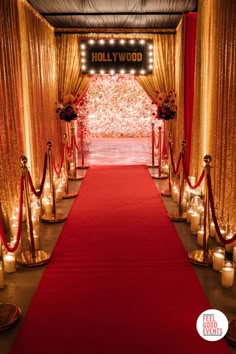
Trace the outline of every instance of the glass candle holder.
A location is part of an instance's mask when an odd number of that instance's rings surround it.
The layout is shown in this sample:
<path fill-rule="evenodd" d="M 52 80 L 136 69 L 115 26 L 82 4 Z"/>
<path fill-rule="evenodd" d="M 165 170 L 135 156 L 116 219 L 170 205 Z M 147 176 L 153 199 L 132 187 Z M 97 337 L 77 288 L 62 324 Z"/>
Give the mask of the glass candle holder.
<path fill-rule="evenodd" d="M 226 288 L 231 287 L 233 286 L 234 282 L 235 266 L 234 262 L 229 260 L 225 260 L 223 264 L 223 266 L 221 272 L 221 285 Z"/>
<path fill-rule="evenodd" d="M 213 269 L 217 271 L 221 271 L 224 263 L 225 255 L 225 249 L 222 247 L 216 247 L 213 251 Z"/>
<path fill-rule="evenodd" d="M 187 222 L 188 223 L 192 222 L 191 221 L 191 215 L 193 214 L 194 210 L 193 211 L 192 207 L 189 207 L 187 210 L 186 216 Z"/>
<path fill-rule="evenodd" d="M 191 219 L 191 224 L 190 229 L 191 227 L 191 233 L 193 234 L 197 234 L 199 228 L 200 220 L 200 214 L 196 212 L 194 212 L 193 214 L 192 212 Z"/>

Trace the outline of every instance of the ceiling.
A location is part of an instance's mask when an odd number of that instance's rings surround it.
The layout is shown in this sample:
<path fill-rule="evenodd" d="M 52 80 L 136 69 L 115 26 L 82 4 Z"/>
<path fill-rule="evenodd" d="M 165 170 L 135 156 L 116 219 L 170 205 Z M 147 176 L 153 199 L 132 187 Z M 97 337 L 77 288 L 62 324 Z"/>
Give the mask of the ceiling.
<path fill-rule="evenodd" d="M 56 32 L 98 32 L 105 31 L 116 32 L 120 31 L 133 32 L 135 31 L 140 32 L 155 32 L 167 30 L 175 30 L 183 14 L 197 11 L 198 0 L 27 0 L 32 6 L 39 13 L 54 27 Z"/>

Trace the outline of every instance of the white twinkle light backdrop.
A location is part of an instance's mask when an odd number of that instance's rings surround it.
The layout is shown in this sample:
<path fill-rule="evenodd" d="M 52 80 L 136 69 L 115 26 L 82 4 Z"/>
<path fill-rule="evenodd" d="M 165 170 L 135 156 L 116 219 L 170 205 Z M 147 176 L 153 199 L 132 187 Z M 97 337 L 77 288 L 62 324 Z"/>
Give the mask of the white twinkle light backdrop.
<path fill-rule="evenodd" d="M 115 138 L 120 137 L 149 137 L 151 134 L 151 124 L 154 119 L 154 114 L 156 111 L 156 107 L 135 79 L 133 75 L 125 74 L 127 75 L 94 75 L 91 77 L 90 86 L 87 93 L 84 108 L 87 113 L 87 127 L 90 137 L 94 137 L 98 138 L 105 137 L 111 137 Z"/>

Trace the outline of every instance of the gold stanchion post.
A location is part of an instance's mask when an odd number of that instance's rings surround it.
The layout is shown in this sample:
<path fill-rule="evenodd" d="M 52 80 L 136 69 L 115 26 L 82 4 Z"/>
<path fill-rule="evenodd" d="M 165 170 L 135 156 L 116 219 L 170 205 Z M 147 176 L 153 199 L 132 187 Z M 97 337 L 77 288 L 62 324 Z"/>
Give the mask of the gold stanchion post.
<path fill-rule="evenodd" d="M 66 147 L 67 135 L 65 132 L 63 137 L 64 139 L 64 157 L 65 155 L 64 162 L 64 168 L 66 181 L 65 194 L 63 195 L 63 199 L 68 199 L 75 198 L 78 194 L 77 192 L 73 192 L 75 193 L 69 191 L 68 173 L 68 162 L 66 152 Z"/>
<path fill-rule="evenodd" d="M 80 128 L 80 140 L 81 156 L 81 166 L 77 166 L 78 169 L 87 169 L 88 167 L 89 166 L 85 165 L 85 158 L 84 141 L 84 128 L 83 121 L 81 121 L 79 122 Z"/>
<path fill-rule="evenodd" d="M 151 126 L 151 141 L 152 147 L 151 145 L 152 157 L 152 163 L 151 165 L 147 165 L 147 167 L 155 168 L 158 166 L 156 165 L 155 164 L 155 137 L 154 124 L 152 121 Z"/>
<path fill-rule="evenodd" d="M 178 204 L 178 211 L 176 212 L 169 213 L 169 217 L 172 221 L 177 222 L 184 222 L 186 219 L 186 217 L 184 213 L 183 212 L 182 203 L 184 191 L 184 174 L 183 169 L 184 168 L 180 169 L 180 188 Z M 182 155 L 183 163 L 184 165 L 185 152 L 186 146 L 186 142 L 184 139 L 182 142 Z"/>
<path fill-rule="evenodd" d="M 53 179 L 53 175 L 52 156 L 52 143 L 50 140 L 47 144 L 48 151 L 47 149 L 48 159 L 49 177 L 50 189 L 52 200 L 52 213 L 45 213 L 41 216 L 41 220 L 44 222 L 51 223 L 57 223 L 62 222 L 66 220 L 66 216 L 62 213 L 57 212 L 56 207 L 55 188 Z"/>
<path fill-rule="evenodd" d="M 159 155 L 158 162 L 158 173 L 156 174 L 152 174 L 152 178 L 157 179 L 167 179 L 167 175 L 162 173 L 161 171 L 162 167 L 162 128 L 160 125 L 158 128 L 158 138 L 159 152 L 158 157 Z"/>
<path fill-rule="evenodd" d="M 168 189 L 161 192 L 161 195 L 167 197 L 171 197 L 171 182 L 172 184 L 171 179 L 172 175 L 171 164 L 170 151 L 168 154 L 168 164 L 169 168 L 168 177 Z M 171 143 L 171 133 L 168 133 L 168 142 Z"/>
<path fill-rule="evenodd" d="M 212 250 L 209 250 L 208 247 L 209 224 L 209 214 L 210 210 L 209 205 L 209 198 L 207 182 L 207 178 L 206 176 L 210 174 L 210 163 L 212 159 L 210 155 L 206 155 L 204 156 L 205 168 L 205 174 L 206 174 L 205 178 L 204 195 L 203 194 L 204 202 L 204 219 L 203 224 L 204 228 L 203 241 L 203 248 L 194 250 L 188 254 L 190 262 L 199 265 L 208 266 L 212 264 Z"/>
<path fill-rule="evenodd" d="M 20 160 L 22 164 L 23 173 L 24 179 L 24 196 L 26 208 L 27 222 L 27 226 L 29 233 L 29 241 L 30 249 L 31 250 L 23 251 L 18 255 L 17 254 L 16 261 L 20 264 L 26 266 L 33 267 L 40 266 L 47 263 L 50 259 L 50 255 L 46 252 L 40 249 L 38 250 L 35 249 L 35 244 L 34 240 L 33 229 L 31 209 L 29 192 L 28 177 L 27 159 L 25 156 L 21 156 Z"/>
<path fill-rule="evenodd" d="M 75 143 L 76 145 L 75 136 L 75 130 L 72 126 L 71 130 L 72 148 L 72 161 L 73 169 L 71 169 L 71 165 L 70 163 L 69 176 L 69 180 L 75 181 L 81 180 L 85 177 L 83 175 L 79 174 L 78 175 L 77 168 L 78 168 L 76 164 L 76 148 Z"/>

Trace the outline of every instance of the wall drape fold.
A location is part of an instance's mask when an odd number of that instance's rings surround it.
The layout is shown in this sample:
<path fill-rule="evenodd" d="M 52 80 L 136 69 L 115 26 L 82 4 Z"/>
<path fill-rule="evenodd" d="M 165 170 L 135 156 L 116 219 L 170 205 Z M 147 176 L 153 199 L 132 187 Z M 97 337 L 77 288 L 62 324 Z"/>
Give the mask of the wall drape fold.
<path fill-rule="evenodd" d="M 57 119 L 55 111 L 56 109 L 55 103 L 57 96 L 58 87 L 56 53 L 56 43 L 53 28 L 47 24 L 45 20 L 39 15 L 24 0 L 20 0 L 20 21 L 22 61 L 23 89 L 24 103 L 24 124 L 26 151 L 27 156 L 29 159 L 29 165 L 36 184 L 38 184 L 42 176 L 44 155 L 49 140 L 53 141 L 53 151 L 55 156 L 59 155 L 61 140 L 60 125 Z"/>
<path fill-rule="evenodd" d="M 16 205 L 17 201 L 16 196 L 18 191 L 20 178 L 20 166 L 19 157 L 24 154 L 23 133 L 23 117 L 21 63 L 20 40 L 19 27 L 20 29 L 19 16 L 17 2 L 14 0 L 4 0 L 0 2 L 0 12 L 1 16 L 0 27 L 1 38 L 0 43 L 0 100 L 1 104 L 0 125 L 0 188 L 2 216 L 5 222 L 8 216 Z"/>
<path fill-rule="evenodd" d="M 197 13 L 190 13 L 185 15 L 184 16 L 184 73 L 185 71 L 184 78 L 184 138 L 187 144 L 185 162 L 186 160 L 186 171 L 189 172 L 191 151 L 192 120 L 193 112 L 194 90 L 195 68 L 195 57 L 196 37 Z"/>

